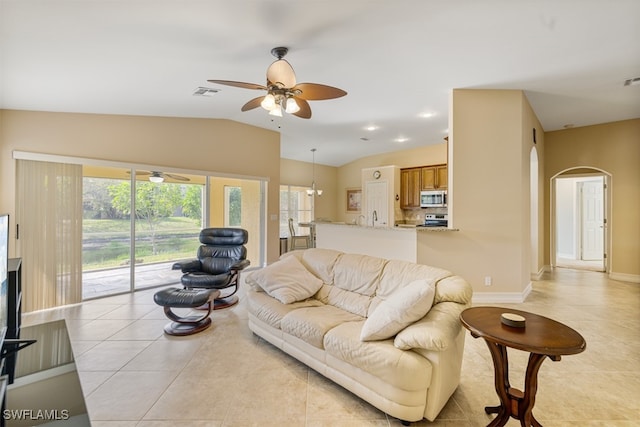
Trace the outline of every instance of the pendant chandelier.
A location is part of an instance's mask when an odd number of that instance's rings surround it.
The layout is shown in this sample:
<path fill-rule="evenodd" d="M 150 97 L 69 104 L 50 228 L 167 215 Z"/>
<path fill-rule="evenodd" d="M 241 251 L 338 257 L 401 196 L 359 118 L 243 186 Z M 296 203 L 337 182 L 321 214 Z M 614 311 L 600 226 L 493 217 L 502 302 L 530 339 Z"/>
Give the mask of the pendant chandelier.
<path fill-rule="evenodd" d="M 313 195 L 321 196 L 323 192 L 323 190 L 319 189 L 316 188 L 315 177 L 315 154 L 316 150 L 315 148 L 311 149 L 311 150 L 313 158 L 312 162 L 313 166 L 312 173 L 312 183 L 309 189 L 306 190 L 308 196 L 315 196 Z"/>

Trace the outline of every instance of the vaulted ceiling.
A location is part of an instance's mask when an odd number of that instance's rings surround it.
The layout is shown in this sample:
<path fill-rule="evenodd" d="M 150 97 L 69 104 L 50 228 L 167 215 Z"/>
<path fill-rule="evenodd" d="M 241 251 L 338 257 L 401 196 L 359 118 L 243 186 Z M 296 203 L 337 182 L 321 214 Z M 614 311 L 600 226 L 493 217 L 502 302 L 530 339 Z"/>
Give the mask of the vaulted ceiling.
<path fill-rule="evenodd" d="M 324 164 L 339 166 L 363 156 L 442 142 L 447 133 L 450 94 L 454 88 L 523 89 L 546 131 L 640 117 L 640 85 L 624 86 L 625 80 L 640 77 L 640 0 L 548 0 L 526 1 L 500 0 L 323 0 L 202 1 L 186 0 L 0 0 L 0 108 L 51 111 L 208 118 L 225 118 L 281 132 L 282 157 L 311 162 L 311 149 L 316 147 L 315 161 Z M 266 84 L 265 69 L 276 59 L 269 52 L 275 46 L 289 47 L 288 59 L 300 82 L 320 83 L 344 89 L 349 95 L 335 100 L 310 101 L 313 116 L 308 120 L 286 115 L 276 119 L 260 108 L 241 113 L 240 107 L 261 92 L 209 83 L 208 79 L 232 80 Z M 210 96 L 194 96 L 199 86 L 219 90 Z"/>

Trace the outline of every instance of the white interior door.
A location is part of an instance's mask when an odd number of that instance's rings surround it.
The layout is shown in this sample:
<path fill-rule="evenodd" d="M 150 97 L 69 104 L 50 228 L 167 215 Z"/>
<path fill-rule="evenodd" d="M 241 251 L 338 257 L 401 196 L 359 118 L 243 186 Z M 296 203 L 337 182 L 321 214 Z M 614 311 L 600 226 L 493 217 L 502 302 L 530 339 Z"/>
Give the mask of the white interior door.
<path fill-rule="evenodd" d="M 372 181 L 366 183 L 367 225 L 380 226 L 387 227 L 389 222 L 388 181 Z"/>
<path fill-rule="evenodd" d="M 581 214 L 582 218 L 581 225 L 582 229 L 581 260 L 602 260 L 604 252 L 604 214 L 603 191 L 603 183 L 601 179 L 596 181 L 586 181 L 582 183 L 580 194 L 581 194 Z"/>

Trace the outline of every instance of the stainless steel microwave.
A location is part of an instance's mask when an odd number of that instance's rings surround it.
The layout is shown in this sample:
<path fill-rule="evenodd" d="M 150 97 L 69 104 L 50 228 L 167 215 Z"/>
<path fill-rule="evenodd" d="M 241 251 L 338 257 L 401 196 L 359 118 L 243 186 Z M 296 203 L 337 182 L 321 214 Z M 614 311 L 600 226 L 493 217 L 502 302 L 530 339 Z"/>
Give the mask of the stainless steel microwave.
<path fill-rule="evenodd" d="M 420 191 L 420 207 L 424 208 L 431 207 L 447 207 L 447 190 L 430 190 L 428 191 Z"/>

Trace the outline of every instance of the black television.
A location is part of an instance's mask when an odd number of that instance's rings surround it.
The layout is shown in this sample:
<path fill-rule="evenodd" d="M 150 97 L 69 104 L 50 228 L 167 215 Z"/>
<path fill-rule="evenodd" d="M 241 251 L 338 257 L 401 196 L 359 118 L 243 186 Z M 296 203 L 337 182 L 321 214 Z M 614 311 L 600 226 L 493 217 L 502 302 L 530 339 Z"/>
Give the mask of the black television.
<path fill-rule="evenodd" d="M 9 214 L 0 214 L 0 348 L 2 348 L 7 330 L 8 314 L 8 271 L 9 249 Z"/>

